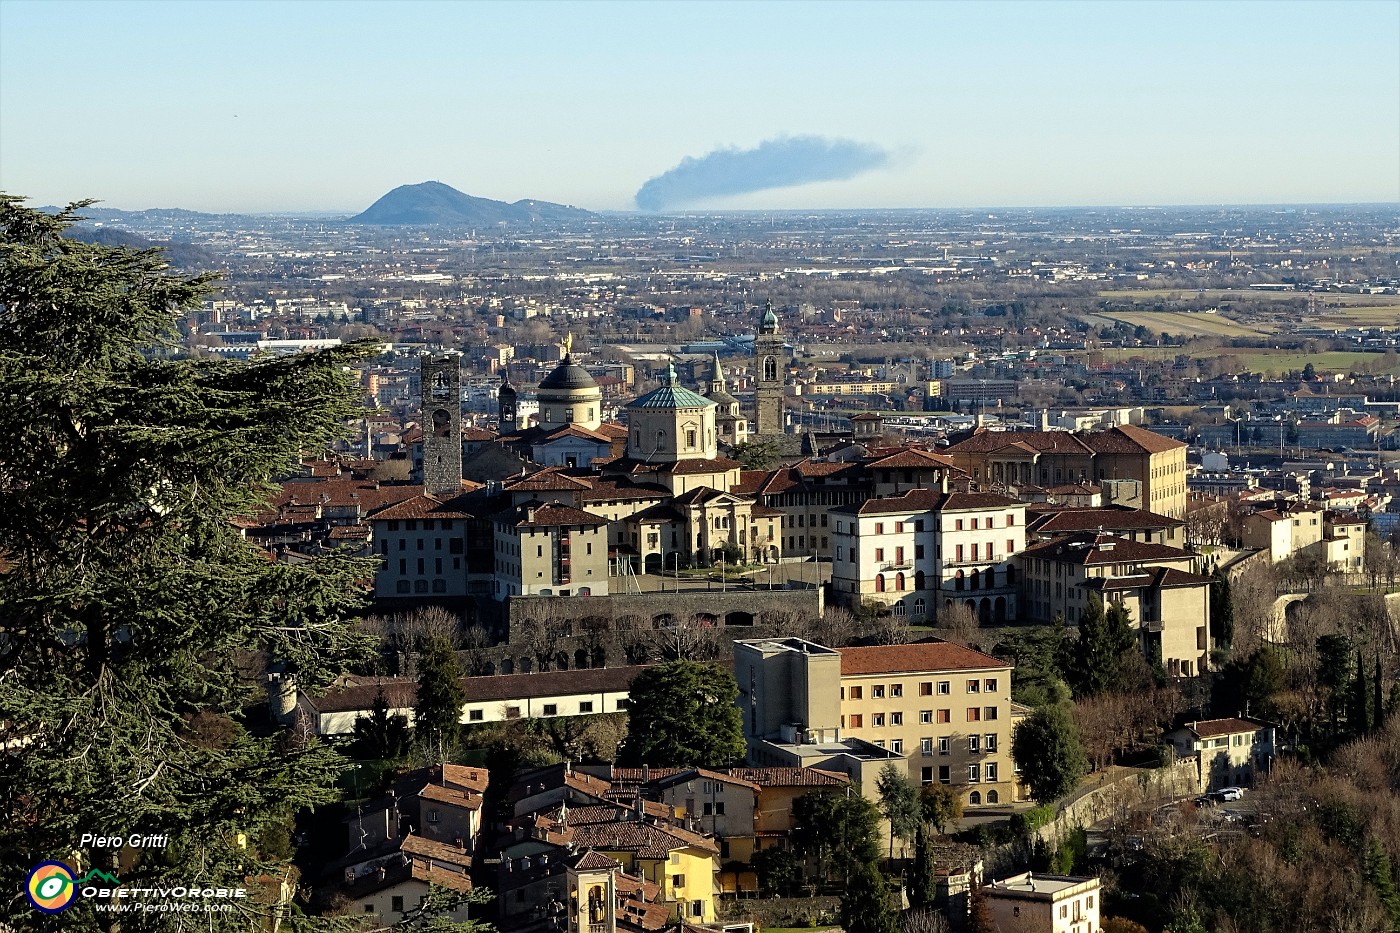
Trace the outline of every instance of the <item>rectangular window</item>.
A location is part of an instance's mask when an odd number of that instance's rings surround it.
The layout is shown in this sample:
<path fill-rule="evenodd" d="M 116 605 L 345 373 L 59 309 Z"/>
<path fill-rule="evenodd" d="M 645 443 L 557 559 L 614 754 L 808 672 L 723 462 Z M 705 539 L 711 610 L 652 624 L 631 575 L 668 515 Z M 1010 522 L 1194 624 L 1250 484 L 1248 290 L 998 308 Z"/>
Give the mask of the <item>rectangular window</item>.
<path fill-rule="evenodd" d="M 989 733 L 984 736 L 984 744 L 987 752 L 995 752 L 997 749 L 997 733 Z"/>
<path fill-rule="evenodd" d="M 1006 544 L 1006 552 L 1007 556 L 1012 555 L 1015 551 L 1015 543 L 1013 539 L 1007 539 Z"/>
<path fill-rule="evenodd" d="M 969 752 L 973 754 L 980 754 L 981 750 L 980 739 L 979 735 L 974 734 L 974 735 L 969 736 Z"/>
<path fill-rule="evenodd" d="M 881 699 L 885 698 L 885 685 L 874 685 L 872 688 L 872 699 Z"/>
<path fill-rule="evenodd" d="M 398 912 L 403 912 L 404 908 L 404 897 L 400 895 L 391 896 L 391 911 Z"/>
<path fill-rule="evenodd" d="M 964 529 L 964 519 L 955 519 L 955 529 L 960 531 Z"/>
<path fill-rule="evenodd" d="M 950 770 L 950 766 L 939 766 L 938 771 L 939 782 L 943 784 L 951 784 Z"/>
<path fill-rule="evenodd" d="M 967 721 L 972 722 L 981 721 L 981 707 L 971 707 L 966 710 Z"/>
<path fill-rule="evenodd" d="M 859 700 L 863 698 L 863 686 L 852 686 L 850 689 L 850 696 L 852 700 Z"/>
<path fill-rule="evenodd" d="M 985 679 L 984 688 L 987 693 L 995 693 L 997 689 L 997 680 L 993 678 Z"/>
<path fill-rule="evenodd" d="M 546 716 L 552 716 L 557 715 L 557 704 L 544 704 L 542 710 L 542 714 Z"/>
<path fill-rule="evenodd" d="M 920 712 L 920 724 L 929 724 L 933 722 L 933 710 L 924 710 Z"/>
<path fill-rule="evenodd" d="M 936 722 L 942 724 L 951 723 L 951 709 L 939 709 L 937 712 Z"/>
<path fill-rule="evenodd" d="M 950 695 L 950 681 L 940 681 L 937 685 L 937 693 L 940 695 Z"/>
<path fill-rule="evenodd" d="M 985 779 L 989 782 L 996 782 L 998 779 L 997 763 L 987 763 L 985 766 Z"/>
<path fill-rule="evenodd" d="M 891 698 L 902 698 L 902 684 L 892 684 L 889 688 Z"/>
<path fill-rule="evenodd" d="M 933 766 L 921 768 L 921 784 L 931 784 L 933 781 Z"/>
<path fill-rule="evenodd" d="M 676 874 L 671 876 L 672 888 L 681 888 L 685 887 L 685 875 L 681 874 Z"/>
<path fill-rule="evenodd" d="M 884 561 L 884 548 L 875 548 L 875 555 L 874 559 L 877 561 Z"/>
<path fill-rule="evenodd" d="M 885 713 L 876 713 L 872 715 L 872 727 L 881 727 L 885 726 Z"/>
<path fill-rule="evenodd" d="M 899 754 L 903 754 L 903 743 L 902 739 L 893 739 L 890 744 L 890 750 L 894 753 Z"/>
<path fill-rule="evenodd" d="M 938 739 L 938 749 L 940 755 L 946 755 L 950 754 L 951 741 L 950 738 L 945 736 Z"/>
<path fill-rule="evenodd" d="M 975 517 L 971 519 L 971 530 L 979 530 L 979 519 Z"/>
<path fill-rule="evenodd" d="M 878 535 L 884 533 L 884 527 L 883 523 L 877 522 L 874 527 L 874 533 Z"/>
<path fill-rule="evenodd" d="M 1006 519 L 1006 527 L 1014 527 L 1015 525 L 1016 518 L 1014 514 L 1007 514 Z"/>
<path fill-rule="evenodd" d="M 920 739 L 920 750 L 921 754 L 927 756 L 932 755 L 933 751 L 933 739 L 930 737 Z"/>
<path fill-rule="evenodd" d="M 921 682 L 919 685 L 919 696 L 930 696 L 933 692 L 933 682 Z"/>
<path fill-rule="evenodd" d="M 968 693 L 977 693 L 980 689 L 980 681 L 975 679 L 967 681 L 966 689 Z"/>
<path fill-rule="evenodd" d="M 969 782 L 972 783 L 980 783 L 981 777 L 981 769 L 980 764 L 974 763 L 968 766 Z"/>
<path fill-rule="evenodd" d="M 863 718 L 862 714 L 852 714 L 849 718 L 850 728 L 854 729 L 863 728 Z"/>
<path fill-rule="evenodd" d="M 695 918 L 699 918 L 703 917 L 703 901 L 697 899 L 690 902 L 691 916 Z"/>
<path fill-rule="evenodd" d="M 484 712 L 481 710 L 471 710 L 469 713 L 469 721 L 478 722 L 484 720 Z"/>
<path fill-rule="evenodd" d="M 894 712 L 890 714 L 890 726 L 903 726 L 903 716 L 902 712 Z"/>
<path fill-rule="evenodd" d="M 592 713 L 594 710 L 594 703 L 591 701 L 581 701 L 579 705 L 579 711 L 581 714 Z"/>
<path fill-rule="evenodd" d="M 964 547 L 961 543 L 955 546 L 955 561 L 960 563 L 964 561 Z"/>
<path fill-rule="evenodd" d="M 988 706 L 985 710 L 985 719 L 989 721 L 994 721 L 998 719 L 998 708 L 994 706 Z"/>

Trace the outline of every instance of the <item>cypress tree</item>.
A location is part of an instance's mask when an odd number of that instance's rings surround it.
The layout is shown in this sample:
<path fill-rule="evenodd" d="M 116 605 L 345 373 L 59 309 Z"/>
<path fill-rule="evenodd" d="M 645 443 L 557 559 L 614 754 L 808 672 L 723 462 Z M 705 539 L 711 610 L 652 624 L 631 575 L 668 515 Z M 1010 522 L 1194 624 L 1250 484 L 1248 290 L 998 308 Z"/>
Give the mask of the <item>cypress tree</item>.
<path fill-rule="evenodd" d="M 1381 662 L 1378 651 L 1375 658 L 1375 666 L 1372 686 L 1373 694 L 1372 703 L 1373 707 L 1371 724 L 1373 729 L 1377 731 L 1383 728 L 1385 721 L 1385 716 L 1383 698 L 1383 678 Z"/>
<path fill-rule="evenodd" d="M 1356 658 L 1356 669 L 1350 685 L 1350 694 L 1348 706 L 1348 719 L 1353 733 L 1358 736 L 1367 735 L 1371 730 L 1370 716 L 1372 697 L 1368 684 L 1361 650 L 1358 648 Z"/>

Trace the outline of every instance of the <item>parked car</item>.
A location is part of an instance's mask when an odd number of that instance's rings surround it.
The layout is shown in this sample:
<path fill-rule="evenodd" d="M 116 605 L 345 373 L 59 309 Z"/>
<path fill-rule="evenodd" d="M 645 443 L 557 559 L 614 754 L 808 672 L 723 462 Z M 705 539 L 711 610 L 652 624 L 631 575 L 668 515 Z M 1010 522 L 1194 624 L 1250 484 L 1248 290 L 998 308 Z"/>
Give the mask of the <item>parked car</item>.
<path fill-rule="evenodd" d="M 1246 792 L 1243 788 L 1235 787 L 1224 787 L 1215 792 L 1219 799 L 1224 802 L 1231 802 L 1241 800 Z"/>

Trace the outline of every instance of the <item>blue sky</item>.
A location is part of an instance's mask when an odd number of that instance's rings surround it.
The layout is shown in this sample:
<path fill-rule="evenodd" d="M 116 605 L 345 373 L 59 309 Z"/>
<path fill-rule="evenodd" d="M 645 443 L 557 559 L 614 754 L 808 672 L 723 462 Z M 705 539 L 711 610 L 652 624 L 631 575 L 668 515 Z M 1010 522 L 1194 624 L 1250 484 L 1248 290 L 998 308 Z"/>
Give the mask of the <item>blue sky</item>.
<path fill-rule="evenodd" d="M 630 2 L 622 3 L 84 2 L 0 0 L 0 188 L 47 203 L 93 196 L 121 208 L 177 206 L 206 210 L 359 210 L 393 186 L 436 178 L 471 194 L 508 200 L 532 197 L 599 209 L 629 209 L 638 186 L 682 160 L 722 146 L 751 147 L 776 136 L 811 134 L 870 142 L 896 154 L 887 167 L 847 180 L 727 197 L 704 205 L 717 208 L 825 208 L 1400 201 L 1400 0 L 1306 2 L 896 3 Z"/>

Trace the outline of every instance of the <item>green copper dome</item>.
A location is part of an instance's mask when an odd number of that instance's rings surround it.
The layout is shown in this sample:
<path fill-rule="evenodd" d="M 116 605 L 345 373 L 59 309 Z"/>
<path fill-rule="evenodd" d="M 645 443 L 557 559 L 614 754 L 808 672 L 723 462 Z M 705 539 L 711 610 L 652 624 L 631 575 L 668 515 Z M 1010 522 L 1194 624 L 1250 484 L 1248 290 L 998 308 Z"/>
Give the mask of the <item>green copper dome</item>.
<path fill-rule="evenodd" d="M 716 407 L 714 402 L 692 391 L 677 384 L 677 376 L 674 365 L 668 365 L 667 371 L 663 378 L 662 385 L 629 403 L 626 407 L 630 409 L 674 409 Z"/>

